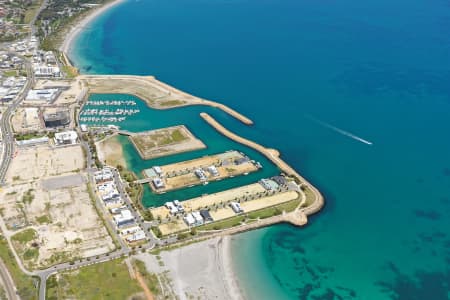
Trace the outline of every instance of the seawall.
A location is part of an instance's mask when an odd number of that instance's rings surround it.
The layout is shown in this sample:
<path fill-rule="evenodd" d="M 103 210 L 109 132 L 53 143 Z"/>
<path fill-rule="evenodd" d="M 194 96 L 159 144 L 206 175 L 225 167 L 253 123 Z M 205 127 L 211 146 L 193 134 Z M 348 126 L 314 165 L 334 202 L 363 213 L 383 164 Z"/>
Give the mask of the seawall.
<path fill-rule="evenodd" d="M 264 155 L 276 165 L 284 172 L 289 175 L 296 177 L 301 183 L 306 185 L 310 187 L 315 196 L 315 199 L 313 203 L 307 207 L 300 209 L 304 214 L 309 215 L 313 214 L 317 212 L 322 208 L 324 204 L 324 200 L 322 194 L 311 184 L 304 178 L 299 174 L 290 166 L 279 157 L 279 152 L 274 149 L 267 148 L 254 142 L 239 136 L 233 133 L 224 127 L 208 114 L 203 112 L 200 115 L 205 121 L 223 135 L 239 143 L 247 146 L 256 150 Z"/>

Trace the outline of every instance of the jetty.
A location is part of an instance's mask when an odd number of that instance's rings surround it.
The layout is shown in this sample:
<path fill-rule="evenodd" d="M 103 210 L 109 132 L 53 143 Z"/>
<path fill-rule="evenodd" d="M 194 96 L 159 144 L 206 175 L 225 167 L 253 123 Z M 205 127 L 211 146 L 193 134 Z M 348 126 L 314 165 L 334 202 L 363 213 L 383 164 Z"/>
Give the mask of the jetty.
<path fill-rule="evenodd" d="M 277 150 L 268 148 L 249 140 L 235 134 L 224 127 L 212 117 L 208 114 L 203 112 L 199 114 L 206 122 L 220 133 L 225 136 L 232 140 L 249 147 L 254 149 L 264 155 L 284 172 L 287 174 L 296 178 L 301 182 L 299 183 L 306 185 L 311 189 L 314 194 L 315 198 L 314 202 L 310 205 L 306 207 L 301 210 L 304 214 L 309 215 L 313 214 L 317 212 L 322 208 L 324 204 L 324 200 L 322 194 L 311 184 L 304 178 L 299 174 L 290 166 L 280 158 L 280 154 Z"/>

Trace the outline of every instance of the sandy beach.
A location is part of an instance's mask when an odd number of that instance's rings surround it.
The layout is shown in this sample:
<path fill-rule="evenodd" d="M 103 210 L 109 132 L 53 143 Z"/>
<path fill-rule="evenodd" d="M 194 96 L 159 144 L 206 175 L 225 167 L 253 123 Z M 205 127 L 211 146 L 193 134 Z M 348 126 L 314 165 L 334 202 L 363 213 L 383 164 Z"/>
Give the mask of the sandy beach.
<path fill-rule="evenodd" d="M 144 261 L 148 270 L 160 274 L 167 274 L 170 280 L 172 293 L 176 294 L 181 300 L 188 299 L 216 299 L 231 300 L 244 299 L 243 295 L 239 287 L 237 278 L 233 271 L 230 249 L 230 236 L 220 237 L 196 243 L 169 251 L 164 251 L 160 253 L 162 264 L 158 262 L 155 256 L 146 253 L 137 255 L 138 258 Z"/>
<path fill-rule="evenodd" d="M 67 55 L 69 51 L 71 44 L 79 33 L 92 21 L 106 11 L 111 8 L 126 0 L 115 0 L 100 7 L 94 9 L 90 12 L 88 16 L 87 16 L 80 21 L 73 27 L 71 28 L 69 32 L 66 36 L 59 50 Z"/>

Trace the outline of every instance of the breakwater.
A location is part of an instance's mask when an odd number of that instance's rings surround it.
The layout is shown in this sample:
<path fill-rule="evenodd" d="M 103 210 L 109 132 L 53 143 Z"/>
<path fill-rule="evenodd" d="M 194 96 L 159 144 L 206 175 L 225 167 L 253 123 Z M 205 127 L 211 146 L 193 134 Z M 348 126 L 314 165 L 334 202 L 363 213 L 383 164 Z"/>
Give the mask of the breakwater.
<path fill-rule="evenodd" d="M 249 140 L 239 136 L 233 133 L 224 127 L 208 114 L 206 113 L 201 113 L 200 116 L 210 125 L 223 135 L 237 142 L 247 146 L 256 150 L 264 155 L 276 165 L 284 172 L 288 175 L 295 177 L 303 184 L 308 186 L 314 194 L 314 202 L 310 205 L 306 207 L 301 210 L 304 214 L 309 215 L 313 214 L 317 212 L 322 208 L 324 204 L 324 200 L 322 194 L 311 184 L 304 178 L 299 174 L 290 166 L 279 157 L 279 153 L 277 150 L 268 148 Z"/>

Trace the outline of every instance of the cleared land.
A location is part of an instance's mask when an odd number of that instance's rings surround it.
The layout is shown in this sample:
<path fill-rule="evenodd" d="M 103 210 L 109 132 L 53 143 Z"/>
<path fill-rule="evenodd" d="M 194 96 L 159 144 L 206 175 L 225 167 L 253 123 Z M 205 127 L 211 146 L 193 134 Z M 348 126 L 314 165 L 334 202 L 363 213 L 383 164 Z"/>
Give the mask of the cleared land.
<path fill-rule="evenodd" d="M 104 139 L 101 141 L 96 143 L 97 150 L 98 156 L 101 162 L 105 162 L 107 165 L 115 167 L 119 165 L 126 167 L 126 162 L 123 153 L 123 149 L 121 144 L 118 139 L 118 135 L 114 135 Z"/>
<path fill-rule="evenodd" d="M 44 128 L 43 122 L 39 116 L 39 112 L 38 108 L 18 108 L 12 118 L 12 125 L 15 133 L 24 133 L 38 131 Z"/>
<path fill-rule="evenodd" d="M 124 260 L 118 259 L 85 267 L 75 271 L 66 272 L 52 276 L 47 282 L 47 287 L 48 299 L 78 299 L 82 300 L 113 299 L 122 300 L 127 299 L 140 300 L 144 300 L 145 296 L 138 282 L 130 276 L 132 275 Z"/>
<path fill-rule="evenodd" d="M 206 148 L 205 144 L 194 136 L 184 125 L 177 126 L 138 133 L 130 136 L 130 140 L 133 144 L 142 158 L 145 159 L 150 159 L 190 151 Z"/>
<path fill-rule="evenodd" d="M 41 146 L 17 148 L 17 152 L 7 173 L 6 178 L 7 182 L 13 182 L 31 180 L 35 180 L 39 178 L 43 178 L 48 176 L 59 175 L 65 173 L 82 169 L 85 167 L 85 161 L 83 152 L 80 145 L 57 148 L 53 148 L 47 145 L 39 145 Z"/>
<path fill-rule="evenodd" d="M 79 257 L 84 257 L 110 252 L 115 247 L 94 207 L 88 191 L 86 175 L 77 171 L 85 166 L 80 146 L 56 148 L 45 146 L 26 148 L 20 148 L 16 158 L 14 159 L 8 172 L 8 184 L 0 192 L 0 210 L 10 235 L 14 234 L 13 239 L 15 248 L 28 268 L 45 267 L 56 263 L 70 260 Z"/>
<path fill-rule="evenodd" d="M 203 157 L 195 159 L 162 166 L 160 167 L 162 172 L 161 180 L 164 182 L 164 187 L 156 188 L 153 183 L 149 183 L 152 190 L 158 193 L 160 193 L 195 185 L 201 184 L 207 181 L 213 181 L 257 171 L 258 169 L 255 163 L 246 158 L 242 153 L 235 151 L 230 151 L 224 153 Z M 194 172 L 198 169 L 202 169 L 205 176 L 205 180 L 201 180 Z M 146 177 L 159 177 L 149 169 L 143 171 Z M 213 165 L 217 171 L 217 175 L 212 173 L 207 169 Z M 238 161 L 244 159 L 243 163 Z"/>
<path fill-rule="evenodd" d="M 3 194 L 4 200 L 0 206 L 8 229 L 13 230 L 21 229 L 12 236 L 14 247 L 24 263 L 28 268 L 47 267 L 60 262 L 68 261 L 75 258 L 92 256 L 109 252 L 114 249 L 112 240 L 93 206 L 85 182 L 88 179 L 75 175 L 49 179 L 44 182 L 25 183 L 6 188 Z M 67 182 L 71 178 L 78 178 L 74 181 Z M 82 182 L 75 186 L 76 181 Z M 43 188 L 44 184 L 49 189 Z"/>
<path fill-rule="evenodd" d="M 82 83 L 78 80 L 38 80 L 35 85 L 35 89 L 61 88 L 61 93 L 54 103 L 56 105 L 65 105 L 72 104 L 76 103 L 78 99 L 82 94 L 83 88 Z"/>

